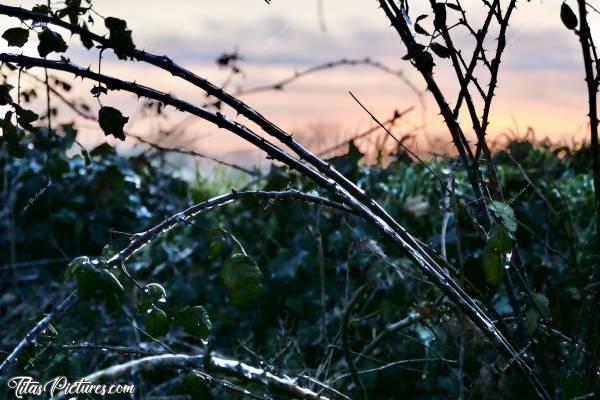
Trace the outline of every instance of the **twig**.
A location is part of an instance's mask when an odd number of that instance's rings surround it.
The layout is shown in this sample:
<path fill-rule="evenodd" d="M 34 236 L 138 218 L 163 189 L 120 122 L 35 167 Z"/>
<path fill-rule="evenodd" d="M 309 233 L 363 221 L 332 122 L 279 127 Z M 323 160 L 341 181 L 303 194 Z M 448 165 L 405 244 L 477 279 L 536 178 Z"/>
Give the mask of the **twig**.
<path fill-rule="evenodd" d="M 71 293 L 68 297 L 63 300 L 48 314 L 35 325 L 17 345 L 0 365 L 0 377 L 5 371 L 6 367 L 16 361 L 19 355 L 26 347 L 28 345 L 33 342 L 38 335 L 51 323 L 51 321 L 60 315 L 74 303 L 77 297 L 76 293 Z"/>
<path fill-rule="evenodd" d="M 275 392 L 294 398 L 313 400 L 328 400 L 328 398 L 298 385 L 296 379 L 277 376 L 264 369 L 251 366 L 236 360 L 224 358 L 211 354 L 209 358 L 208 369 L 234 376 L 245 381 L 258 383 Z M 92 383 L 98 383 L 116 380 L 133 371 L 149 371 L 166 368 L 177 369 L 204 369 L 206 359 L 205 355 L 164 354 L 150 356 L 120 364 L 95 372 L 80 379 L 80 380 Z M 64 398 L 64 392 L 56 396 L 57 400 Z"/>
<path fill-rule="evenodd" d="M 369 286 L 364 284 L 362 287 L 358 289 L 345 307 L 341 317 L 341 329 L 342 347 L 345 359 L 349 369 L 351 378 L 358 390 L 358 398 L 362 400 L 367 400 L 367 394 L 366 389 L 357 371 L 350 347 L 348 336 L 349 320 L 351 314 L 356 304 Z"/>

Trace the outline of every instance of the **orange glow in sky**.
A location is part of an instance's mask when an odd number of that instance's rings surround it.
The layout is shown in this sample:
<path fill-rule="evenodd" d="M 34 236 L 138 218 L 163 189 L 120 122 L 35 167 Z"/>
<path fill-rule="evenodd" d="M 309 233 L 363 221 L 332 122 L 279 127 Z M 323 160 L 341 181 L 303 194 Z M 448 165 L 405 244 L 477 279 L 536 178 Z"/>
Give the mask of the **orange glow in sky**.
<path fill-rule="evenodd" d="M 241 54 L 243 75 L 236 76 L 228 87 L 231 91 L 275 82 L 303 69 L 342 58 L 355 59 L 367 57 L 400 71 L 421 90 L 425 88 L 422 79 L 402 57 L 407 52 L 375 0 L 323 0 L 322 21 L 318 13 L 318 0 L 272 0 L 269 6 L 262 0 L 95 0 L 95 8 L 101 15 L 119 17 L 127 20 L 137 46 L 153 53 L 168 55 L 180 64 L 218 84 L 227 81 L 228 71 L 218 68 L 215 61 L 220 54 L 236 50 Z M 531 126 L 539 139 L 548 138 L 569 143 L 574 139 L 581 140 L 586 134 L 586 95 L 579 44 L 575 35 L 562 26 L 559 16 L 561 1 L 553 0 L 520 1 L 509 31 L 508 46 L 504 56 L 489 131 L 492 139 L 508 132 L 524 132 Z M 426 148 L 432 137 L 449 138 L 432 99 L 425 93 L 425 109 L 421 108 L 418 97 L 400 79 L 368 66 L 348 66 L 308 76 L 279 91 L 244 95 L 244 100 L 287 130 L 296 134 L 316 148 L 353 135 L 373 125 L 370 119 L 348 95 L 350 90 L 382 120 L 387 120 L 394 111 L 417 107 L 397 125 L 397 133 L 413 132 L 416 136 L 412 143 L 417 148 Z M 200 104 L 206 100 L 201 91 L 148 66 L 119 60 L 107 55 L 102 72 L 147 84 Z M 210 125 L 199 122 L 191 126 L 187 146 L 226 158 L 255 162 L 263 158 L 258 153 L 246 152 L 250 147 L 235 137 L 219 131 Z M 435 75 L 451 103 L 455 102 L 457 86 L 448 60 L 437 59 Z M 133 120 L 126 128 L 141 135 L 153 136 L 161 128 L 170 126 L 183 116 L 171 115 L 168 120 L 150 123 Z M 97 57 L 82 50 L 78 37 L 69 40 L 71 60 L 83 66 L 96 65 Z M 135 98 L 124 94 L 110 94 L 103 103 L 122 107 L 125 113 L 135 114 Z M 485 11 L 479 0 L 462 0 L 472 22 L 477 25 Z M 468 59 L 475 40 L 458 27 L 454 37 Z M 92 143 L 102 136 L 95 127 L 87 123 L 83 142 Z M 409 1 L 413 18 L 426 10 L 424 2 Z M 19 21 L 5 17 L 0 20 L 0 29 L 16 26 Z M 31 7 L 35 1 L 7 1 L 8 4 Z M 593 34 L 598 35 L 598 16 L 594 14 L 592 24 Z M 84 86 L 76 95 L 87 98 L 89 86 Z M 471 126 L 465 115 L 461 119 L 465 130 L 470 132 Z M 488 56 L 492 58 L 494 41 L 489 41 Z M 100 21 L 94 28 L 97 32 L 105 33 Z M 4 41 L 0 46 L 2 51 L 9 51 Z M 33 45 L 24 51 L 36 54 Z M 481 73 L 480 80 L 487 81 L 486 73 Z M 424 123 L 424 129 L 414 129 Z"/>

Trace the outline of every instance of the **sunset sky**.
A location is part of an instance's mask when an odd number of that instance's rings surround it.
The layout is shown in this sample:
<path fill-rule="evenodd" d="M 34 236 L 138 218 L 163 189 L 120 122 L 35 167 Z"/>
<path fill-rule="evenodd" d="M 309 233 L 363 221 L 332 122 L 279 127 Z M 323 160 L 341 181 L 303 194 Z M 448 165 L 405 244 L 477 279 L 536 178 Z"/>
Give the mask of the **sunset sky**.
<path fill-rule="evenodd" d="M 158 54 L 167 54 L 182 65 L 218 84 L 225 80 L 228 73 L 218 68 L 215 61 L 220 54 L 237 49 L 242 56 L 243 77 L 237 77 L 229 88 L 250 87 L 280 80 L 299 70 L 342 58 L 355 59 L 369 57 L 405 74 L 420 89 L 424 88 L 423 81 L 402 58 L 406 51 L 375 0 L 323 0 L 323 31 L 318 15 L 318 0 L 272 0 L 269 6 L 264 0 L 95 0 L 95 9 L 104 16 L 116 16 L 127 20 L 137 46 Z M 508 48 L 504 56 L 490 130 L 492 137 L 517 129 L 523 134 L 529 126 L 534 128 L 538 139 L 548 137 L 557 142 L 585 137 L 586 100 L 579 46 L 576 36 L 561 25 L 559 16 L 561 1 L 555 0 L 520 1 L 510 29 Z M 247 95 L 245 100 L 287 130 L 296 133 L 316 147 L 356 133 L 371 126 L 371 121 L 347 93 L 352 90 L 381 120 L 388 119 L 394 110 L 418 107 L 398 127 L 398 133 L 406 132 L 423 122 L 417 97 L 401 80 L 370 67 L 340 67 L 307 77 L 281 91 Z M 103 72 L 155 86 L 192 101 L 203 102 L 202 92 L 150 67 L 129 62 L 119 62 L 108 56 L 103 65 Z M 216 155 L 253 162 L 262 157 L 255 153 L 243 153 L 250 148 L 236 138 L 199 122 L 192 128 L 192 147 Z M 427 148 L 429 139 L 440 136 L 448 140 L 435 106 L 426 93 L 426 126 L 411 144 L 417 148 Z M 448 100 L 454 103 L 456 86 L 448 61 L 437 59 L 436 77 L 448 95 Z M 96 58 L 83 51 L 77 37 L 70 39 L 69 55 L 73 61 L 86 66 L 96 64 Z M 139 134 L 150 135 L 160 123 L 165 128 L 182 116 L 173 115 L 169 120 L 151 124 L 132 122 L 126 128 Z M 112 94 L 102 102 L 121 107 L 132 115 L 135 110 L 135 98 L 124 94 Z M 462 0 L 473 22 L 479 21 L 484 10 L 478 0 Z M 462 29 L 455 32 L 457 40 L 467 55 L 474 43 Z M 416 18 L 424 2 L 412 1 L 411 17 Z M 18 24 L 18 20 L 2 18 L 0 27 L 4 29 Z M 90 125 L 84 139 L 91 143 L 98 137 Z M 3 1 L 7 4 L 30 7 L 35 1 Z M 105 33 L 104 24 L 96 23 L 95 31 Z M 34 45 L 25 51 L 35 53 Z M 465 121 L 464 126 L 468 131 L 471 125 Z M 87 96 L 83 88 L 79 95 Z M 432 24 L 430 17 L 424 25 Z M 7 51 L 3 40 L 2 51 Z"/>

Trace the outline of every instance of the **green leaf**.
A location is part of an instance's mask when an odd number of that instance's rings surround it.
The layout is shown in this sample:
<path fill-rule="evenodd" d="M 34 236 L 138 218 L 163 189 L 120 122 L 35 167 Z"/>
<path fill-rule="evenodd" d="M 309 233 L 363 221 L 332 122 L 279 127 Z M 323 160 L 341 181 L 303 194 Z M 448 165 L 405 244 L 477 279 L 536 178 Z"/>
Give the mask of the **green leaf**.
<path fill-rule="evenodd" d="M 485 278 L 488 283 L 494 286 L 498 286 L 502 278 L 504 270 L 502 255 L 497 252 L 488 244 L 484 249 L 483 258 L 483 266 Z"/>
<path fill-rule="evenodd" d="M 506 253 L 511 251 L 513 246 L 513 237 L 503 226 L 495 225 L 490 234 L 488 241 L 488 245 L 498 253 Z"/>
<path fill-rule="evenodd" d="M 52 52 L 63 53 L 67 50 L 68 47 L 61 35 L 53 31 L 48 28 L 44 28 L 38 35 L 39 43 L 37 48 L 39 53 L 41 57 L 45 57 Z"/>
<path fill-rule="evenodd" d="M 163 336 L 167 334 L 169 330 L 169 323 L 167 315 L 164 311 L 155 307 L 151 307 L 153 308 L 148 309 L 145 316 L 144 321 L 145 326 L 147 331 L 150 335 L 154 337 L 158 337 Z"/>
<path fill-rule="evenodd" d="M 91 264 L 89 257 L 85 256 L 81 256 L 74 259 L 69 263 L 65 271 L 64 278 L 65 282 L 69 281 L 77 275 L 78 271 L 82 268 L 84 264 Z"/>
<path fill-rule="evenodd" d="M 575 30 L 578 24 L 578 19 L 576 15 L 568 4 L 564 2 L 561 7 L 561 11 L 560 14 L 561 20 L 567 29 L 571 30 Z"/>
<path fill-rule="evenodd" d="M 98 275 L 95 267 L 91 263 L 84 263 L 80 265 L 76 272 L 77 282 L 77 288 L 80 299 L 89 299 L 93 297 L 96 292 L 98 288 Z"/>
<path fill-rule="evenodd" d="M 29 30 L 24 28 L 10 28 L 3 33 L 2 37 L 8 42 L 8 46 L 18 47 L 20 48 L 24 46 L 27 42 L 29 37 Z"/>
<path fill-rule="evenodd" d="M 126 21 L 112 17 L 105 18 L 105 25 L 109 30 L 110 34 L 109 39 L 112 48 L 119 59 L 124 60 L 131 56 L 135 48 L 132 38 L 132 32 L 127 27 Z"/>
<path fill-rule="evenodd" d="M 182 382 L 182 386 L 186 394 L 190 395 L 191 400 L 212 400 L 213 398 L 209 385 L 207 384 L 205 380 L 193 373 L 191 373 L 184 378 Z"/>
<path fill-rule="evenodd" d="M 99 111 L 98 118 L 100 127 L 104 132 L 106 136 L 111 135 L 120 140 L 125 140 L 124 126 L 128 122 L 129 118 L 128 117 L 124 117 L 120 111 L 114 108 L 110 107 L 102 107 Z"/>
<path fill-rule="evenodd" d="M 508 204 L 499 201 L 495 201 L 491 203 L 490 208 L 501 222 L 503 226 L 508 232 L 512 233 L 516 232 L 517 228 L 517 222 L 514 211 Z"/>
<path fill-rule="evenodd" d="M 13 103 L 12 97 L 10 94 L 10 90 L 12 90 L 13 86 L 9 84 L 1 84 L 0 87 L 0 106 L 3 106 L 8 105 Z"/>
<path fill-rule="evenodd" d="M 147 294 L 151 297 L 153 301 L 162 303 L 166 302 L 167 295 L 166 291 L 163 286 L 157 283 L 150 283 L 145 286 L 145 290 Z"/>
<path fill-rule="evenodd" d="M 104 246 L 101 252 L 101 258 L 105 260 L 106 261 L 110 260 L 114 255 L 115 257 L 115 253 L 111 246 L 108 244 Z"/>
<path fill-rule="evenodd" d="M 124 288 L 116 276 L 112 272 L 107 269 L 103 268 L 97 268 L 96 271 L 98 282 L 97 281 L 98 287 L 105 295 L 112 294 L 122 293 L 124 290 Z"/>
<path fill-rule="evenodd" d="M 549 311 L 550 311 L 548 298 L 542 294 L 533 292 L 535 293 L 532 293 L 532 299 L 535 304 L 535 305 L 541 314 L 546 318 L 549 316 Z"/>
<path fill-rule="evenodd" d="M 263 276 L 255 261 L 247 255 L 241 254 L 236 254 L 226 261 L 221 274 L 225 284 L 229 292 L 230 297 L 233 303 L 239 306 L 243 306 L 253 302 L 258 298 L 262 289 Z"/>
<path fill-rule="evenodd" d="M 204 307 L 200 306 L 190 307 L 192 306 L 187 306 L 177 313 L 177 321 L 187 333 L 194 335 L 202 339 L 206 338 L 209 334 L 212 326 L 208 313 Z"/>
<path fill-rule="evenodd" d="M 167 299 L 166 291 L 163 286 L 157 283 L 148 283 L 144 288 L 144 293 L 139 299 L 138 305 L 138 309 L 143 312 L 143 311 L 151 308 L 154 303 L 166 303 Z"/>

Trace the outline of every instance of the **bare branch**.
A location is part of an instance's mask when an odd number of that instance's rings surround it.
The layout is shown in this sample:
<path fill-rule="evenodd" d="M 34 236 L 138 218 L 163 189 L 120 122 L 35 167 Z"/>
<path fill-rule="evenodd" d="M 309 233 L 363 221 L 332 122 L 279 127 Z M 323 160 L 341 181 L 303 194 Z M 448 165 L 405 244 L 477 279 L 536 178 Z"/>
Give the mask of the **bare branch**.
<path fill-rule="evenodd" d="M 201 370 L 206 369 L 233 376 L 248 382 L 257 383 L 264 386 L 269 390 L 293 398 L 312 400 L 328 400 L 328 398 L 299 385 L 295 379 L 275 375 L 265 369 L 254 367 L 239 361 L 220 357 L 211 353 L 208 358 L 204 355 L 165 354 L 150 356 L 120 364 L 98 371 L 79 379 L 79 380 L 91 383 L 99 383 L 109 381 L 114 381 L 134 371 L 151 371 L 164 368 L 190 370 L 197 369 Z M 56 400 L 64 398 L 64 393 L 56 395 Z"/>
<path fill-rule="evenodd" d="M 27 345 L 31 344 L 40 333 L 50 324 L 52 320 L 58 317 L 74 303 L 77 297 L 76 293 L 73 292 L 56 306 L 53 311 L 48 314 L 35 325 L 17 345 L 3 361 L 0 365 L 0 376 L 9 364 L 11 364 L 16 361 L 20 353 L 25 349 Z"/>

